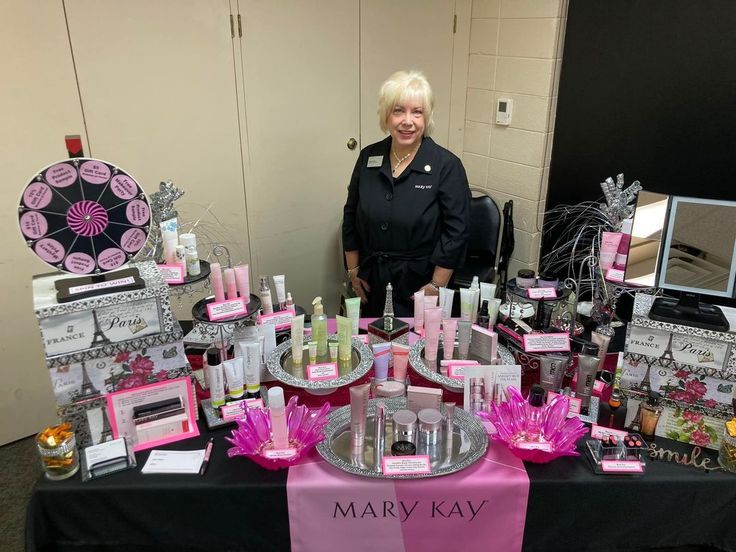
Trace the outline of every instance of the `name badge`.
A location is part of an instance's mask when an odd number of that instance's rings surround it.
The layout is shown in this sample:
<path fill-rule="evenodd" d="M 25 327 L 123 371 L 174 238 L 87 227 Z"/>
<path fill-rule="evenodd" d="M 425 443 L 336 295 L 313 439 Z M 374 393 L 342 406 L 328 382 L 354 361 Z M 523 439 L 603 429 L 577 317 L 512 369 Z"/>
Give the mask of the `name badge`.
<path fill-rule="evenodd" d="M 370 168 L 381 167 L 383 162 L 383 156 L 369 156 L 367 164 L 367 168 Z"/>

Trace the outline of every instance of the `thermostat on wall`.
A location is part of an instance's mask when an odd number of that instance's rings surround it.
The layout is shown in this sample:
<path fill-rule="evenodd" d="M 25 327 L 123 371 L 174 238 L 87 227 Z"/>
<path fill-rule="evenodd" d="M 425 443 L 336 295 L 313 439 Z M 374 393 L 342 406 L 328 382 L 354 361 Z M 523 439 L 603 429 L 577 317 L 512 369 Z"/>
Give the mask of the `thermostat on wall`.
<path fill-rule="evenodd" d="M 496 120 L 496 124 L 503 125 L 510 125 L 512 117 L 513 100 L 509 98 L 499 98 L 497 101 Z"/>

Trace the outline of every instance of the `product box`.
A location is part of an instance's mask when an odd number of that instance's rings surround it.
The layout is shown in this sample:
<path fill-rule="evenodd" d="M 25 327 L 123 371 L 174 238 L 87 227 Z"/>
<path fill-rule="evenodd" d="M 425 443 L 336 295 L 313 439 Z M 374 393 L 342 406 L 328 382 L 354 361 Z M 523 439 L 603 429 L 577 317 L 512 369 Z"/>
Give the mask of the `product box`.
<path fill-rule="evenodd" d="M 63 279 L 75 278 L 79 275 L 53 273 L 34 277 L 32 282 L 34 307 L 41 331 L 46 357 L 52 357 L 163 333 L 175 332 L 174 318 L 171 311 L 168 286 L 164 282 L 153 260 L 140 263 L 131 263 L 129 267 L 136 268 L 145 284 L 145 288 L 128 291 L 115 291 L 114 287 L 109 288 L 111 293 L 62 303 L 57 302 L 56 282 Z"/>
<path fill-rule="evenodd" d="M 734 348 L 736 334 L 732 332 L 718 332 L 651 320 L 648 315 L 654 296 L 638 293 L 635 298 L 632 321 L 627 329 L 621 385 L 622 391 L 629 400 L 627 425 L 636 415 L 639 403 L 645 396 L 643 392 L 648 388 L 661 394 L 663 411 L 655 435 L 716 449 L 719 445 L 724 422 L 732 416 L 732 401 L 736 387 L 736 360 Z"/>
<path fill-rule="evenodd" d="M 47 364 L 54 394 L 58 405 L 70 404 L 94 395 L 104 394 L 123 389 L 127 389 L 168 379 L 172 379 L 190 374 L 191 370 L 187 361 L 180 331 L 168 334 L 159 334 L 143 340 L 133 340 L 116 344 L 117 347 L 100 347 L 79 353 L 47 359 Z M 109 349 L 116 349 L 111 355 Z"/>

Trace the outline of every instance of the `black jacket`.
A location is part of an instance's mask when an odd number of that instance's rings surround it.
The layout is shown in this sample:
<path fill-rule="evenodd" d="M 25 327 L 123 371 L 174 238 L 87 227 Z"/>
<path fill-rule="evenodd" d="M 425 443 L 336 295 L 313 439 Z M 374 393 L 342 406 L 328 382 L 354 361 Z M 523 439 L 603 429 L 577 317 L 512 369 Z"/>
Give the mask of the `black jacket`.
<path fill-rule="evenodd" d="M 412 162 L 397 179 L 392 178 L 391 136 L 363 149 L 356 163 L 348 190 L 348 197 L 345 205 L 342 231 L 344 251 L 358 250 L 360 254 L 360 277 L 368 281 L 372 288 L 371 298 L 382 311 L 385 286 L 391 280 L 397 303 L 409 299 L 413 293 L 430 281 L 435 266 L 455 269 L 463 262 L 468 238 L 470 194 L 466 173 L 459 158 L 434 142 L 431 138 L 425 137 Z"/>

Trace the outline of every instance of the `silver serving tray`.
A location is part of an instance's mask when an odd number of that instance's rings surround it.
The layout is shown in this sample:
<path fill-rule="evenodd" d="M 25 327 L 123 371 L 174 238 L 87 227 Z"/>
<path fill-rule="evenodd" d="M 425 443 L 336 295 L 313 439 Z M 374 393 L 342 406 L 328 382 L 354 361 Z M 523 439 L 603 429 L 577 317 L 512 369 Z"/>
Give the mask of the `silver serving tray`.
<path fill-rule="evenodd" d="M 443 357 L 443 344 L 442 339 L 440 336 L 436 367 L 430 367 L 425 360 L 424 355 L 425 339 L 418 340 L 410 349 L 409 358 L 409 362 L 414 370 L 425 378 L 438 384 L 452 391 L 463 392 L 464 386 L 464 381 L 460 379 L 451 378 L 440 373 L 440 361 Z M 503 365 L 516 365 L 517 363 L 514 357 L 508 349 L 500 343 L 497 347 L 498 354 Z M 467 360 L 476 360 L 483 364 L 488 364 L 488 361 L 469 354 Z M 457 341 L 456 343 L 453 358 L 459 358 L 457 351 Z"/>
<path fill-rule="evenodd" d="M 386 418 L 384 456 L 391 457 L 391 446 L 393 442 L 393 428 L 392 417 L 395 412 L 406 407 L 406 399 L 402 397 L 384 399 L 374 399 L 369 401 L 365 443 L 362 454 L 356 455 L 351 454 L 350 435 L 350 404 L 333 411 L 328 415 L 330 421 L 324 429 L 325 439 L 316 445 L 317 451 L 330 464 L 348 473 L 367 477 L 389 479 L 416 479 L 446 475 L 457 472 L 470 466 L 479 460 L 486 452 L 488 445 L 488 436 L 479 419 L 473 415 L 459 408 L 455 408 L 454 413 L 452 440 L 447 440 L 445 436 L 437 446 L 426 452 L 420 444 L 417 448 L 417 454 L 430 454 L 432 474 L 384 476 L 374 461 L 374 436 L 373 421 L 377 401 L 386 404 Z"/>
<path fill-rule="evenodd" d="M 276 379 L 285 384 L 304 389 L 308 391 L 328 393 L 339 387 L 351 384 L 365 375 L 371 368 L 373 364 L 373 353 L 371 348 L 357 338 L 352 338 L 352 352 L 350 364 L 345 365 L 338 362 L 339 377 L 335 379 L 322 381 L 311 381 L 306 378 L 306 368 L 309 363 L 308 351 L 304 348 L 302 364 L 297 368 L 292 364 L 291 345 L 291 339 L 286 340 L 276 347 L 269 357 L 266 364 L 268 370 Z M 317 358 L 317 363 L 332 362 L 328 352 L 326 356 Z M 312 338 L 305 334 L 303 344 L 307 345 Z M 337 339 L 337 334 L 329 334 L 328 339 L 333 341 Z"/>

